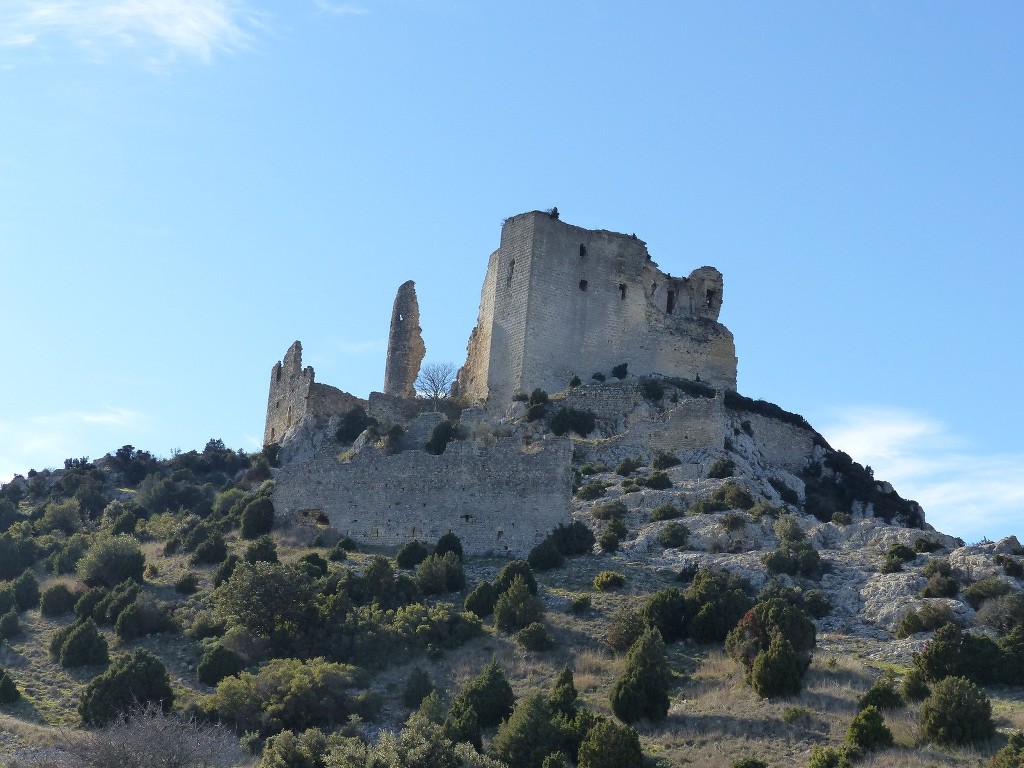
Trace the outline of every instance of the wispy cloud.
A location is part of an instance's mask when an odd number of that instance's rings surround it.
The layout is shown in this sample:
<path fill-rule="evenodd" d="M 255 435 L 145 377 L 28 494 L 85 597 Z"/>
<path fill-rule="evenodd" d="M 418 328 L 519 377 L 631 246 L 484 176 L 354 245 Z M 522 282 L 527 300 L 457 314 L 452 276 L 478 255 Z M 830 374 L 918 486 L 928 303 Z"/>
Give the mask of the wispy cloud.
<path fill-rule="evenodd" d="M 362 6 L 350 3 L 344 3 L 330 2 L 330 0 L 314 0 L 315 7 L 326 13 L 333 15 L 365 15 L 370 13 L 369 9 Z"/>
<path fill-rule="evenodd" d="M 888 408 L 871 407 L 844 409 L 821 431 L 832 445 L 850 454 L 856 461 L 873 467 L 877 479 L 890 481 L 901 495 L 917 500 L 924 508 L 927 521 L 940 530 L 973 541 L 983 537 L 998 538 L 1012 533 L 1024 537 L 1024 453 L 992 453 L 974 449 L 942 422 L 915 412 Z"/>
<path fill-rule="evenodd" d="M 144 49 L 151 58 L 173 58 L 181 53 L 208 62 L 215 53 L 233 51 L 245 46 L 250 37 L 247 28 L 256 24 L 254 15 L 246 10 L 241 0 L 4 0 L 0 9 L 0 46 L 13 47 L 31 46 L 53 37 L 66 39 L 97 55 L 103 55 L 113 48 Z"/>
<path fill-rule="evenodd" d="M 143 427 L 147 421 L 144 414 L 130 409 L 112 407 L 94 411 L 69 411 L 27 416 L 17 419 L 0 420 L 0 482 L 5 482 L 17 473 L 23 473 L 32 468 L 40 469 L 60 465 L 64 458 L 95 454 L 96 449 L 104 452 L 120 445 L 116 440 L 123 439 L 125 431 Z"/>

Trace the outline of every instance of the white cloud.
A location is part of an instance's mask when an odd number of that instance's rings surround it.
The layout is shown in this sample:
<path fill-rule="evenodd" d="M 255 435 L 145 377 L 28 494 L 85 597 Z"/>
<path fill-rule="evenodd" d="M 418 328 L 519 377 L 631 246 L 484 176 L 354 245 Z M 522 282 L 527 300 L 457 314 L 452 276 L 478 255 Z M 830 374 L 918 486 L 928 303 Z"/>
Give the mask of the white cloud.
<path fill-rule="evenodd" d="M 183 53 L 207 62 L 216 53 L 236 50 L 244 46 L 250 37 L 244 28 L 256 23 L 239 0 L 4 0 L 0 13 L 0 45 L 11 47 L 30 46 L 52 36 L 65 38 L 100 56 L 111 48 L 151 48 L 155 43 L 162 57 L 173 57 Z"/>
<path fill-rule="evenodd" d="M 924 508 L 927 521 L 941 531 L 972 541 L 1014 534 L 1024 537 L 1024 453 L 988 453 L 973 450 L 943 423 L 912 411 L 871 407 L 844 409 L 822 432 L 831 445 L 850 454 L 853 459 L 874 469 L 876 478 L 889 481 L 903 497 L 916 499 Z"/>

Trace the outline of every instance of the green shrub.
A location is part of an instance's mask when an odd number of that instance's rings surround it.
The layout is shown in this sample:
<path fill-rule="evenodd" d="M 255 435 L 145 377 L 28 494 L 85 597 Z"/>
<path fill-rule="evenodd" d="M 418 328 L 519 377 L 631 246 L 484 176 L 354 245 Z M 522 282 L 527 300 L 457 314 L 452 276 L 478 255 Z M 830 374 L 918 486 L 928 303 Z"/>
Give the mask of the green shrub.
<path fill-rule="evenodd" d="M 741 513 L 730 512 L 723 515 L 719 520 L 719 524 L 726 533 L 734 533 L 744 529 L 748 521 L 747 517 Z"/>
<path fill-rule="evenodd" d="M 961 631 L 956 625 L 948 624 L 937 629 L 932 638 L 914 658 L 915 666 L 919 667 L 929 681 L 938 681 L 946 677 L 961 676 L 981 682 L 992 682 L 998 674 L 1000 663 L 1000 649 L 990 638 Z"/>
<path fill-rule="evenodd" d="M 236 675 L 244 669 L 243 659 L 234 651 L 222 645 L 217 644 L 203 654 L 196 668 L 197 679 L 210 686 L 214 686 L 227 677 Z"/>
<path fill-rule="evenodd" d="M 828 569 L 827 565 L 809 542 L 804 541 L 794 542 L 784 541 L 780 548 L 762 556 L 762 561 L 769 572 L 777 574 L 799 575 L 818 580 Z"/>
<path fill-rule="evenodd" d="M 780 542 L 788 542 L 792 543 L 801 542 L 805 539 L 805 533 L 796 516 L 791 514 L 787 514 L 779 517 L 773 525 L 773 529 Z"/>
<path fill-rule="evenodd" d="M 129 578 L 141 582 L 145 565 L 145 558 L 135 537 L 124 535 L 100 537 L 87 550 L 77 565 L 77 572 L 80 579 L 89 586 L 102 586 L 111 587 Z"/>
<path fill-rule="evenodd" d="M 576 596 L 571 600 L 569 608 L 570 612 L 577 615 L 586 613 L 592 608 L 592 600 L 590 595 L 584 594 Z"/>
<path fill-rule="evenodd" d="M 816 640 L 816 628 L 801 608 L 780 598 L 771 598 L 757 604 L 745 613 L 742 618 L 729 633 L 726 639 L 726 649 L 729 656 L 744 665 L 749 674 L 758 655 L 768 650 L 773 639 L 778 636 L 787 640 L 800 660 L 800 673 L 807 669 Z"/>
<path fill-rule="evenodd" d="M 92 617 L 96 606 L 110 594 L 109 590 L 103 587 L 97 587 L 85 592 L 81 593 L 74 605 L 74 613 L 80 618 L 87 618 Z"/>
<path fill-rule="evenodd" d="M 425 447 L 426 452 L 433 455 L 440 455 L 444 453 L 448 444 L 459 437 L 461 433 L 459 425 L 446 419 L 436 425 L 433 429 Z"/>
<path fill-rule="evenodd" d="M 991 714 L 991 704 L 985 692 L 974 683 L 962 677 L 949 677 L 936 683 L 931 694 L 922 705 L 920 717 L 922 732 L 928 739 L 943 744 L 968 744 L 987 740 L 995 734 L 995 728 Z"/>
<path fill-rule="evenodd" d="M 460 590 L 465 586 L 465 577 L 462 561 L 454 551 L 450 551 L 442 556 L 435 554 L 431 555 L 421 562 L 415 573 L 415 583 L 425 595 L 443 594 Z"/>
<path fill-rule="evenodd" d="M 259 562 L 278 563 L 278 556 L 276 544 L 268 535 L 262 535 L 253 540 L 248 546 L 245 551 L 244 558 L 246 562 L 251 564 Z"/>
<path fill-rule="evenodd" d="M 543 541 L 531 550 L 527 559 L 532 569 L 540 571 L 548 570 L 560 567 L 564 562 L 564 557 L 550 536 Z"/>
<path fill-rule="evenodd" d="M 329 744 L 323 732 L 316 728 L 309 728 L 297 735 L 291 731 L 286 731 L 270 737 L 265 742 L 260 760 L 255 768 L 322 768 Z"/>
<path fill-rule="evenodd" d="M 646 379 L 641 382 L 640 389 L 642 396 L 646 399 L 654 403 L 658 403 L 663 399 L 665 392 L 664 387 L 660 381 L 653 379 Z"/>
<path fill-rule="evenodd" d="M 567 557 L 591 553 L 596 540 L 593 533 L 585 523 L 577 520 L 567 526 L 560 524 L 552 533 L 550 537 L 560 553 Z"/>
<path fill-rule="evenodd" d="M 545 404 L 538 403 L 528 404 L 526 412 L 526 418 L 528 422 L 535 422 L 541 419 L 546 415 L 548 406 Z"/>
<path fill-rule="evenodd" d="M 929 578 L 925 587 L 921 593 L 921 597 L 932 598 L 948 598 L 955 597 L 960 589 L 956 581 L 953 577 L 936 574 Z"/>
<path fill-rule="evenodd" d="M 191 595 L 198 591 L 199 585 L 199 579 L 197 574 L 193 572 L 187 572 L 175 581 L 174 588 L 175 592 L 184 595 Z"/>
<path fill-rule="evenodd" d="M 595 505 L 591 508 L 591 514 L 594 519 L 600 521 L 607 521 L 623 517 L 629 512 L 628 508 L 624 502 L 619 499 Z"/>
<path fill-rule="evenodd" d="M 125 607 L 117 616 L 115 623 L 115 632 L 121 641 L 129 641 L 146 635 L 164 632 L 174 629 L 174 625 L 168 614 L 153 602 L 147 600 L 134 602 Z"/>
<path fill-rule="evenodd" d="M 682 462 L 675 454 L 659 450 L 656 453 L 652 461 L 652 468 L 656 470 L 664 470 L 674 466 L 679 466 Z"/>
<path fill-rule="evenodd" d="M 601 497 L 605 494 L 606 485 L 601 481 L 597 480 L 593 480 L 579 487 L 575 493 L 576 498 L 586 501 L 594 500 Z"/>
<path fill-rule="evenodd" d="M 1008 576 L 1019 579 L 1024 578 L 1024 565 L 1016 558 L 1009 555 L 997 554 L 993 559 L 996 564 L 1000 565 L 1003 569 L 1004 573 Z"/>
<path fill-rule="evenodd" d="M 109 662 L 108 646 L 105 638 L 99 632 L 96 624 L 91 618 L 72 625 L 71 631 L 67 633 L 60 647 L 58 657 L 59 663 L 64 667 L 73 667 L 104 664 Z"/>
<path fill-rule="evenodd" d="M 455 701 L 463 700 L 476 712 L 481 728 L 490 728 L 498 725 L 512 713 L 515 699 L 512 689 L 496 660 L 492 659 L 486 667 L 457 694 Z"/>
<path fill-rule="evenodd" d="M 880 710 L 893 709 L 902 706 L 903 702 L 902 698 L 897 690 L 894 678 L 889 675 L 882 675 L 874 681 L 872 685 L 858 700 L 858 709 L 862 710 L 869 706 L 873 706 Z"/>
<path fill-rule="evenodd" d="M 1005 596 L 991 599 L 982 604 L 975 617 L 976 622 L 983 625 L 992 627 L 1002 632 L 1007 632 L 1016 627 L 1024 625 L 1024 594 L 1018 593 L 1012 593 Z"/>
<path fill-rule="evenodd" d="M 949 606 L 944 604 L 934 604 L 930 603 L 924 605 L 916 611 L 910 609 L 903 615 L 896 631 L 896 636 L 901 639 L 920 632 L 931 631 L 947 624 L 956 624 L 956 619 Z"/>
<path fill-rule="evenodd" d="M 665 490 L 671 488 L 672 484 L 671 480 L 666 472 L 661 470 L 656 470 L 645 477 L 637 479 L 637 483 L 654 490 Z"/>
<path fill-rule="evenodd" d="M 893 743 L 893 737 L 890 729 L 886 726 L 880 709 L 872 704 L 862 708 L 853 720 L 847 732 L 845 741 L 847 745 L 862 752 L 874 751 L 891 747 Z"/>
<path fill-rule="evenodd" d="M 803 683 L 803 665 L 792 645 L 784 636 L 774 634 L 768 648 L 757 654 L 750 669 L 749 682 L 756 693 L 764 698 L 774 698 L 795 696 L 801 691 Z"/>
<path fill-rule="evenodd" d="M 684 548 L 689 540 L 690 530 L 683 522 L 675 521 L 667 524 L 659 534 L 658 539 L 659 544 L 666 548 Z"/>
<path fill-rule="evenodd" d="M 617 365 L 612 368 L 611 375 L 616 378 L 621 380 L 626 378 L 628 374 L 628 363 L 622 363 Z"/>
<path fill-rule="evenodd" d="M 832 609 L 832 604 L 828 597 L 821 590 L 812 589 L 803 594 L 803 607 L 810 616 L 817 619 L 823 618 L 831 613 Z"/>
<path fill-rule="evenodd" d="M 674 505 L 666 502 L 659 505 L 652 510 L 650 518 L 652 522 L 664 521 L 669 520 L 673 520 L 683 516 L 683 511 Z"/>
<path fill-rule="evenodd" d="M 674 642 L 685 638 L 687 633 L 687 623 L 691 609 L 682 590 L 673 587 L 662 589 L 650 596 L 645 603 L 642 610 L 643 620 L 641 624 L 657 628 L 666 643 Z"/>
<path fill-rule="evenodd" d="M 913 549 L 903 544 L 897 543 L 893 543 L 887 550 L 886 555 L 900 560 L 904 562 L 911 562 L 916 558 L 917 554 Z"/>
<path fill-rule="evenodd" d="M 336 440 L 343 445 L 349 445 L 368 428 L 377 426 L 377 421 L 367 415 L 365 409 L 360 406 L 356 406 L 341 417 L 335 436 Z"/>
<path fill-rule="evenodd" d="M 711 465 L 708 471 L 708 477 L 714 479 L 722 479 L 732 477 L 735 471 L 735 464 L 732 460 L 724 458 L 717 458 Z"/>
<path fill-rule="evenodd" d="M 499 594 L 507 591 L 516 577 L 521 577 L 526 584 L 531 594 L 536 595 L 538 591 L 538 586 L 531 567 L 526 560 L 517 559 L 508 562 L 499 572 L 495 578 L 493 583 L 495 591 Z"/>
<path fill-rule="evenodd" d="M 348 556 L 349 547 L 345 546 L 344 541 L 340 541 L 334 545 L 328 554 L 328 559 L 333 562 L 338 562 L 346 560 Z"/>
<path fill-rule="evenodd" d="M 752 757 L 746 757 L 733 761 L 731 768 L 769 768 L 768 764 L 762 760 Z"/>
<path fill-rule="evenodd" d="M 667 716 L 669 705 L 668 691 L 672 676 L 667 660 L 665 645 L 658 631 L 652 628 L 646 630 L 629 650 L 623 675 L 614 684 L 610 697 L 611 708 L 622 722 L 631 723 L 643 718 L 660 721 Z"/>
<path fill-rule="evenodd" d="M 485 580 L 480 582 L 477 586 L 466 598 L 464 604 L 465 610 L 473 613 L 481 618 L 485 618 L 493 613 L 494 608 L 498 595 L 492 584 Z"/>
<path fill-rule="evenodd" d="M 811 755 L 806 768 L 851 768 L 853 764 L 853 759 L 857 755 L 851 755 L 849 748 L 843 747 L 838 747 L 813 745 Z"/>
<path fill-rule="evenodd" d="M 593 584 L 593 589 L 600 591 L 609 591 L 620 588 L 625 585 L 626 579 L 625 575 L 618 572 L 605 570 L 600 572 L 594 577 Z"/>
<path fill-rule="evenodd" d="M 92 616 L 98 624 L 113 624 L 121 612 L 138 598 L 141 592 L 141 588 L 138 583 L 131 580 L 126 580 L 116 586 L 95 604 Z"/>
<path fill-rule="evenodd" d="M 1007 582 L 996 577 L 990 577 L 976 581 L 964 589 L 964 597 L 973 608 L 978 609 L 984 601 L 994 598 L 1004 596 L 1012 591 L 1011 585 Z"/>
<path fill-rule="evenodd" d="M 627 603 L 619 607 L 612 616 L 605 634 L 605 642 L 616 652 L 626 652 L 633 646 L 647 627 L 644 614 L 633 605 Z"/>
<path fill-rule="evenodd" d="M 38 606 L 40 601 L 40 591 L 38 582 L 35 576 L 31 570 L 25 570 L 13 583 L 15 598 L 18 607 L 22 612 Z"/>
<path fill-rule="evenodd" d="M 543 604 L 540 599 L 530 592 L 527 582 L 520 576 L 516 576 L 508 589 L 500 594 L 494 606 L 494 624 L 497 629 L 507 632 L 514 632 L 540 620 L 543 613 Z"/>
<path fill-rule="evenodd" d="M 561 740 L 559 731 L 553 720 L 550 706 L 546 698 L 540 693 L 533 693 L 518 703 L 509 719 L 502 723 L 492 743 L 493 753 L 506 765 L 524 768 L 542 768 L 545 758 L 557 749 Z"/>
<path fill-rule="evenodd" d="M 1021 768 L 1024 764 L 1024 733 L 1019 732 L 1015 732 L 1010 735 L 1006 744 L 996 753 L 988 764 L 988 768 Z"/>
<path fill-rule="evenodd" d="M 952 566 L 947 558 L 935 558 L 928 561 L 922 570 L 923 575 L 927 578 L 937 575 L 947 577 L 952 576 Z"/>
<path fill-rule="evenodd" d="M 40 601 L 40 608 L 43 615 L 52 617 L 61 615 L 71 611 L 76 601 L 76 595 L 62 582 L 49 587 L 42 593 Z"/>
<path fill-rule="evenodd" d="M 11 609 L 0 617 L 0 641 L 8 640 L 18 635 L 21 630 L 19 619 L 19 615 L 17 609 L 12 607 Z"/>
<path fill-rule="evenodd" d="M 403 545 L 399 550 L 396 556 L 396 563 L 399 568 L 408 569 L 414 568 L 424 561 L 428 557 L 429 552 L 426 546 L 421 542 L 414 540 Z"/>
<path fill-rule="evenodd" d="M 349 692 L 363 683 L 363 675 L 356 667 L 314 659 L 303 661 L 293 659 L 273 659 L 255 673 L 243 672 L 237 676 L 222 678 L 210 700 L 211 711 L 222 720 L 233 725 L 240 731 L 256 731 L 265 737 L 286 729 L 302 729 L 314 726 L 325 726 L 344 721 L 357 710 L 357 700 Z"/>
<path fill-rule="evenodd" d="M 555 646 L 554 641 L 543 624 L 539 622 L 535 622 L 528 625 L 518 632 L 515 636 L 516 641 L 524 648 L 529 651 L 540 652 L 549 650 Z"/>
<path fill-rule="evenodd" d="M 300 557 L 296 564 L 312 579 L 318 579 L 327 575 L 330 569 L 328 561 L 318 553 L 314 552 L 310 552 Z"/>
<path fill-rule="evenodd" d="M 594 413 L 588 410 L 581 410 L 569 408 L 560 408 L 551 418 L 549 422 L 550 430 L 559 437 L 571 431 L 582 437 L 589 435 L 596 427 L 596 417 Z"/>
<path fill-rule="evenodd" d="M 641 768 L 643 760 L 639 737 L 634 729 L 611 720 L 601 719 L 588 731 L 580 746 L 577 758 L 578 768 Z"/>
<path fill-rule="evenodd" d="M 210 533 L 207 537 L 197 544 L 193 551 L 190 561 L 194 564 L 217 564 L 222 562 L 227 556 L 227 545 L 222 532 L 215 531 Z"/>
<path fill-rule="evenodd" d="M 271 501 L 268 497 L 256 496 L 242 509 L 240 534 L 243 539 L 254 539 L 269 534 L 273 528 L 275 511 Z"/>
<path fill-rule="evenodd" d="M 11 704 L 17 701 L 21 695 L 20 691 L 7 669 L 0 667 L 0 704 Z"/>
<path fill-rule="evenodd" d="M 901 698 L 908 702 L 915 702 L 924 700 L 931 692 L 924 674 L 918 667 L 911 667 L 904 676 L 901 686 Z"/>
<path fill-rule="evenodd" d="M 879 568 L 879 573 L 884 574 L 889 574 L 901 572 L 903 569 L 904 561 L 900 558 L 891 554 L 887 554 Z"/>
<path fill-rule="evenodd" d="M 638 457 L 632 457 L 621 460 L 615 468 L 615 473 L 621 476 L 627 476 L 643 466 L 643 461 Z"/>
<path fill-rule="evenodd" d="M 462 543 L 458 536 L 450 531 L 440 537 L 435 547 L 434 554 L 438 557 L 442 557 L 450 552 L 455 554 L 460 560 L 463 559 L 463 548 Z"/>
<path fill-rule="evenodd" d="M 418 708 L 425 698 L 437 689 L 436 688 L 427 671 L 417 665 L 411 672 L 406 682 L 402 695 L 403 704 L 412 709 Z"/>
<path fill-rule="evenodd" d="M 620 543 L 620 536 L 617 530 L 610 527 L 604 530 L 598 540 L 600 548 L 604 552 L 616 552 Z"/>

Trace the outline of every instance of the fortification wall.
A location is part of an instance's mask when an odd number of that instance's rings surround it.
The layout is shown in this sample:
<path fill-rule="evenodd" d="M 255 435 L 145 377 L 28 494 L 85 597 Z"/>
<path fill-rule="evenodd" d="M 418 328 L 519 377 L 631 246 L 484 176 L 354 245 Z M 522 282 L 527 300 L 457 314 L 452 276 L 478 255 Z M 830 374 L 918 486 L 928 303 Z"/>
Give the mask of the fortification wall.
<path fill-rule="evenodd" d="M 813 454 L 815 432 L 775 419 L 744 411 L 733 411 L 732 422 L 739 426 L 744 420 L 749 422 L 753 441 L 764 461 L 770 465 L 780 467 L 797 476 Z"/>
<path fill-rule="evenodd" d="M 733 336 L 717 319 L 722 301 L 722 277 L 713 267 L 702 267 L 687 277 L 674 278 L 660 271 L 650 259 L 645 244 L 633 236 L 572 226 L 540 211 L 513 216 L 503 225 L 501 246 L 491 257 L 481 299 L 481 309 L 460 377 L 460 392 L 475 400 L 488 398 L 500 407 L 516 392 L 540 387 L 549 391 L 563 391 L 574 374 L 587 381 L 594 372 L 607 373 L 624 361 L 635 376 L 654 373 L 700 379 L 720 388 L 736 388 L 736 360 Z"/>
<path fill-rule="evenodd" d="M 439 457 L 415 450 L 388 456 L 373 448 L 365 448 L 345 464 L 329 453 L 316 456 L 312 461 L 284 466 L 275 475 L 274 505 L 279 515 L 294 516 L 322 510 L 336 529 L 360 543 L 393 546 L 415 539 L 434 541 L 450 530 L 460 537 L 467 555 L 495 554 L 524 556 L 557 525 L 569 522 L 572 446 L 568 439 L 546 441 L 534 452 L 524 452 L 516 439 L 501 439 L 490 449 L 469 442 L 455 442 Z"/>

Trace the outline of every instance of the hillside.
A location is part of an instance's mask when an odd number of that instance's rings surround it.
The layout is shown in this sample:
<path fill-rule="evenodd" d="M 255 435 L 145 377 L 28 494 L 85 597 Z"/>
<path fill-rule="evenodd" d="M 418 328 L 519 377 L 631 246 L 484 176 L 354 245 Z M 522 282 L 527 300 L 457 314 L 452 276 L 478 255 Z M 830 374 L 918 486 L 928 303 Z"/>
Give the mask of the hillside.
<path fill-rule="evenodd" d="M 212 439 L 203 449 L 160 460 L 129 445 L 99 460 L 68 459 L 63 469 L 28 474 L 0 490 L 1 666 L 20 694 L 0 704 L 0 760 L 15 765 L 103 764 L 103 743 L 158 743 L 151 730 L 168 722 L 160 744 L 197 743 L 182 718 L 195 718 L 215 765 L 306 766 L 626 766 L 636 764 L 636 737 L 646 766 L 770 765 L 961 766 L 985 764 L 1023 725 L 1024 551 L 1015 539 L 966 545 L 927 526 L 922 509 L 826 442 L 798 415 L 730 393 L 723 398 L 690 380 L 626 380 L 518 399 L 499 414 L 444 406 L 447 416 L 412 414 L 400 433 L 372 426 L 344 436 L 338 419 L 308 419 L 279 450 L 244 455 Z M 275 476 L 318 453 L 344 463 L 357 454 L 423 453 L 423 445 L 395 435 L 434 437 L 440 424 L 447 437 L 437 448 L 482 452 L 502 438 L 534 451 L 559 440 L 571 440 L 572 500 L 564 524 L 530 552 L 531 567 L 507 557 L 459 555 L 460 542 L 450 535 L 404 546 L 357 545 L 324 516 L 276 513 Z M 962 742 L 935 728 L 932 692 L 954 677 L 971 678 L 991 703 L 994 736 L 976 710 L 967 720 L 982 729 Z M 151 696 L 163 677 L 148 660 L 147 682 L 104 683 L 150 653 L 167 672 L 166 715 L 116 725 L 118 703 Z M 894 741 L 859 739 L 860 751 L 843 746 L 868 691 Z M 560 412 L 590 415 L 592 423 L 558 428 Z M 621 680 L 641 681 L 628 705 Z M 714 418 L 687 421 L 683 416 L 713 408 Z M 710 431 L 687 443 L 697 427 Z M 219 721 L 228 731 L 203 730 Z"/>

